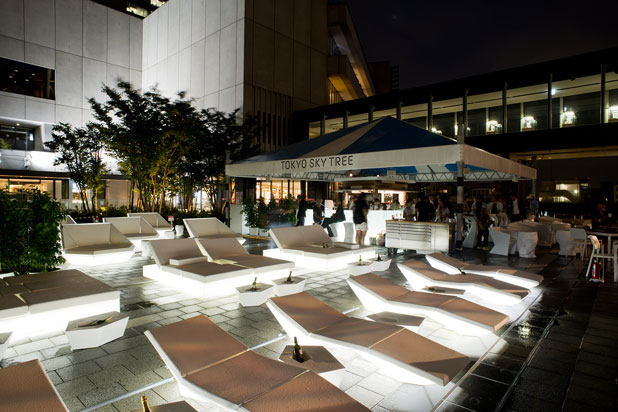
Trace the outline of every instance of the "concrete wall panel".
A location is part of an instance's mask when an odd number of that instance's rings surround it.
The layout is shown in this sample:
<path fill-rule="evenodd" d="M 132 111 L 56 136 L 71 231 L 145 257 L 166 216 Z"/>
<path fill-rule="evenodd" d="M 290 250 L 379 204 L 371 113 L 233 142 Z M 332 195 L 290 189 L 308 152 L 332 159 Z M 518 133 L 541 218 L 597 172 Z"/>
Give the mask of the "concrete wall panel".
<path fill-rule="evenodd" d="M 130 21 L 130 63 L 129 67 L 134 70 L 142 70 L 143 37 L 143 21 L 139 19 L 135 18 L 131 18 Z"/>
<path fill-rule="evenodd" d="M 25 62 L 31 64 L 44 67 L 51 68 L 55 68 L 55 49 L 41 46 L 26 42 L 25 45 Z"/>
<path fill-rule="evenodd" d="M 205 26 L 206 36 L 209 36 L 214 33 L 220 30 L 221 26 L 221 0 L 206 0 L 205 21 Z M 225 1 L 232 1 L 230 0 L 222 0 Z"/>
<path fill-rule="evenodd" d="M 275 30 L 280 33 L 288 37 L 293 38 L 294 34 L 294 6 L 295 2 L 290 1 L 286 0 L 275 0 Z"/>
<path fill-rule="evenodd" d="M 224 28 L 235 22 L 237 19 L 237 5 L 236 1 L 231 0 L 225 0 L 221 2 L 221 10 L 220 14 L 221 22 L 221 28 Z"/>
<path fill-rule="evenodd" d="M 236 109 L 235 99 L 236 91 L 235 86 L 222 90 L 219 94 L 219 110 L 224 112 L 229 113 Z"/>
<path fill-rule="evenodd" d="M 236 66 L 235 70 L 236 72 L 236 84 L 241 84 L 244 80 L 245 51 L 245 19 L 240 19 L 236 24 Z"/>
<path fill-rule="evenodd" d="M 191 85 L 191 48 L 189 47 L 180 51 L 179 56 L 178 71 L 179 75 L 178 80 L 178 89 L 181 91 L 189 92 Z"/>
<path fill-rule="evenodd" d="M 116 65 L 128 68 L 130 65 L 130 40 L 130 21 L 131 17 L 123 13 L 110 9 L 108 12 L 108 53 L 107 62 Z"/>
<path fill-rule="evenodd" d="M 117 79 L 119 78 L 123 81 L 130 81 L 130 76 L 128 68 L 111 64 L 108 63 L 106 67 L 106 84 L 111 87 L 115 87 L 117 83 Z"/>
<path fill-rule="evenodd" d="M 168 27 L 167 31 L 168 35 L 167 44 L 167 54 L 168 56 L 176 54 L 179 50 L 179 25 L 180 1 L 171 1 L 167 3 L 168 7 Z"/>
<path fill-rule="evenodd" d="M 18 61 L 23 62 L 25 57 L 25 41 L 19 40 L 13 38 L 0 35 L 0 56 L 5 58 Z"/>
<path fill-rule="evenodd" d="M 106 63 L 95 60 L 85 58 L 83 61 L 83 103 L 82 108 L 89 108 L 90 106 L 86 99 L 93 97 L 100 102 L 105 101 L 106 97 L 101 90 L 102 85 L 107 82 L 106 67 Z"/>
<path fill-rule="evenodd" d="M 8 93 L 0 92 L 0 112 L 4 118 L 5 117 L 20 119 L 25 119 L 26 112 L 25 109 L 25 97 L 21 96 L 13 95 Z"/>
<path fill-rule="evenodd" d="M 157 25 L 157 55 L 156 62 L 157 64 L 163 61 L 167 56 L 168 27 L 168 5 L 167 3 L 161 7 L 157 11 L 158 16 Z"/>
<path fill-rule="evenodd" d="M 327 0 L 312 0 L 311 5 L 311 47 L 325 54 L 328 54 L 328 26 L 326 17 L 327 15 Z"/>
<path fill-rule="evenodd" d="M 179 91 L 179 54 L 174 54 L 167 59 L 167 88 L 171 96 L 172 95 L 176 95 Z"/>
<path fill-rule="evenodd" d="M 236 39 L 236 24 L 231 24 L 221 30 L 220 51 L 220 82 L 219 89 L 226 89 L 237 84 L 236 79 L 236 55 L 237 57 L 236 48 L 237 44 Z"/>
<path fill-rule="evenodd" d="M 84 1 L 83 32 L 83 56 L 89 58 L 104 61 L 107 59 L 107 15 L 108 9 L 102 5 L 88 1 Z"/>
<path fill-rule="evenodd" d="M 254 21 L 258 24 L 274 30 L 275 14 L 275 0 L 254 0 L 253 11 L 253 17 Z"/>
<path fill-rule="evenodd" d="M 204 38 L 205 36 L 205 25 L 206 7 L 205 0 L 192 0 L 192 11 L 191 30 L 191 38 L 192 44 Z"/>
<path fill-rule="evenodd" d="M 78 108 L 59 105 L 55 105 L 56 114 L 56 123 L 68 123 L 75 127 L 80 127 L 82 124 L 82 110 Z"/>
<path fill-rule="evenodd" d="M 327 75 L 326 62 L 326 55 L 318 52 L 313 49 L 311 51 L 311 102 L 320 105 L 327 104 L 326 87 L 326 79 Z"/>
<path fill-rule="evenodd" d="M 56 51 L 56 103 L 67 106 L 78 107 L 82 108 L 82 102 L 84 94 L 82 92 L 82 78 L 83 74 L 82 65 L 82 57 L 60 51 Z"/>
<path fill-rule="evenodd" d="M 192 0 L 179 0 L 179 50 L 182 50 L 187 47 L 191 45 L 192 19 Z"/>
<path fill-rule="evenodd" d="M 174 95 L 168 90 L 167 67 L 167 60 L 163 60 L 155 65 L 155 73 L 157 84 L 157 88 L 163 95 L 170 96 Z"/>
<path fill-rule="evenodd" d="M 134 70 L 130 69 L 129 74 L 129 80 L 133 87 L 139 89 L 143 88 L 142 83 L 142 72 L 137 70 Z"/>
<path fill-rule="evenodd" d="M 55 48 L 55 13 L 54 0 L 24 0 L 25 41 L 52 48 Z"/>
<path fill-rule="evenodd" d="M 39 99 L 33 100 L 29 98 L 26 98 L 26 119 L 49 123 L 55 123 L 55 104 L 50 101 L 46 101 L 43 99 Z"/>
<path fill-rule="evenodd" d="M 204 96 L 203 108 L 207 109 L 209 108 L 213 108 L 218 109 L 219 107 L 219 92 L 217 92 Z"/>
<path fill-rule="evenodd" d="M 204 95 L 205 67 L 205 39 L 191 45 L 191 72 L 190 97 L 200 97 Z"/>
<path fill-rule="evenodd" d="M 274 72 L 275 91 L 286 95 L 291 96 L 293 92 L 294 51 L 293 42 L 291 38 L 278 33 L 275 33 L 275 57 Z"/>
<path fill-rule="evenodd" d="M 220 64 L 220 32 L 215 33 L 206 38 L 205 49 L 205 69 L 204 73 L 205 77 L 205 84 L 204 94 L 208 95 L 220 91 L 220 74 L 219 70 Z"/>
<path fill-rule="evenodd" d="M 268 89 L 272 89 L 274 85 L 274 59 L 275 55 L 274 48 L 274 31 L 258 24 L 254 25 L 254 36 L 253 59 L 254 63 L 253 68 L 253 81 L 256 85 Z"/>
<path fill-rule="evenodd" d="M 82 26 L 83 0 L 56 0 L 55 7 L 56 24 L 55 29 L 56 42 L 55 47 L 59 50 L 79 55 L 82 54 L 82 35 L 83 31 Z"/>
<path fill-rule="evenodd" d="M 23 0 L 2 0 L 0 3 L 0 34 L 17 39 L 24 40 L 24 9 Z"/>
<path fill-rule="evenodd" d="M 296 0 L 294 3 L 294 40 L 306 45 L 310 45 L 311 37 L 311 21 L 306 17 L 311 15 L 311 0 Z"/>
<path fill-rule="evenodd" d="M 294 45 L 294 85 L 293 96 L 298 99 L 309 101 L 310 97 L 310 51 L 309 47 L 297 42 Z"/>
<path fill-rule="evenodd" d="M 156 64 L 157 56 L 157 45 L 158 17 L 158 13 L 155 12 L 147 18 L 143 20 L 143 52 L 142 62 L 143 60 L 142 71 L 152 67 Z"/>

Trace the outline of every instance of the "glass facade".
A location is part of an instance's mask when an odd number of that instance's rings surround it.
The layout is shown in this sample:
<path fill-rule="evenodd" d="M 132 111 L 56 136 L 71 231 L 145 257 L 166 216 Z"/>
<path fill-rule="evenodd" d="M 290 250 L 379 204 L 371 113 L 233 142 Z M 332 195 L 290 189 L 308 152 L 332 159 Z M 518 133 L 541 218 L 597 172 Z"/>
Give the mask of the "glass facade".
<path fill-rule="evenodd" d="M 3 125 L 0 124 L 0 137 L 7 145 L 9 149 L 30 151 L 35 149 L 35 130 L 28 128 L 15 126 Z"/>
<path fill-rule="evenodd" d="M 42 98 L 46 99 L 55 100 L 55 70 L 2 58 L 0 58 L 0 90 L 6 92 Z"/>

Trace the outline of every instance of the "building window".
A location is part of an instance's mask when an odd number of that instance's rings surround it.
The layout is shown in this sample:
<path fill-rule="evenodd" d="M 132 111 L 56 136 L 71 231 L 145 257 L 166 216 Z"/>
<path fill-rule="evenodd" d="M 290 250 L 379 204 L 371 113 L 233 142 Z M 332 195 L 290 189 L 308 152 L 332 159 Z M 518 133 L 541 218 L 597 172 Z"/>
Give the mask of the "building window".
<path fill-rule="evenodd" d="M 581 125 L 585 125 L 598 124 L 600 121 L 600 92 L 593 92 L 591 93 L 582 94 L 564 97 L 562 113 L 562 126 Z"/>
<path fill-rule="evenodd" d="M 35 130 L 23 127 L 4 125 L 0 125 L 0 138 L 8 145 L 9 149 L 29 151 L 34 150 L 34 146 Z"/>
<path fill-rule="evenodd" d="M 2 58 L 0 58 L 0 90 L 6 92 L 36 97 L 55 100 L 55 70 Z"/>

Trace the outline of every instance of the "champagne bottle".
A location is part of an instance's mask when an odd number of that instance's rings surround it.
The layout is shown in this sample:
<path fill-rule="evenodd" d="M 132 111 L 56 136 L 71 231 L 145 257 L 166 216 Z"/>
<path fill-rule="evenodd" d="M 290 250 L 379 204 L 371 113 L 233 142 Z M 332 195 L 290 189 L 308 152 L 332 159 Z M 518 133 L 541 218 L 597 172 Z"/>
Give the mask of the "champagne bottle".
<path fill-rule="evenodd" d="M 112 318 L 112 316 L 110 316 L 104 319 L 98 319 L 83 325 L 80 326 L 82 327 L 86 327 L 97 326 L 106 323 L 110 322 Z"/>
<path fill-rule="evenodd" d="M 289 275 L 285 282 L 286 283 L 290 284 L 293 283 L 292 276 L 292 270 L 291 272 L 290 270 Z"/>
<path fill-rule="evenodd" d="M 362 266 L 362 256 L 359 255 L 359 259 L 358 264 L 360 266 Z"/>
<path fill-rule="evenodd" d="M 380 253 L 378 251 L 377 259 L 375 260 L 379 261 L 382 261 Z"/>
<path fill-rule="evenodd" d="M 298 338 L 294 337 L 293 359 L 300 363 L 304 362 L 303 353 L 302 349 L 298 343 L 297 339 Z"/>
<path fill-rule="evenodd" d="M 257 277 L 255 277 L 253 282 L 252 285 L 251 289 L 252 291 L 256 291 L 258 288 L 257 281 Z"/>
<path fill-rule="evenodd" d="M 142 396 L 141 400 L 142 406 L 142 411 L 145 412 L 152 412 L 150 408 L 149 409 L 148 401 L 146 396 Z"/>

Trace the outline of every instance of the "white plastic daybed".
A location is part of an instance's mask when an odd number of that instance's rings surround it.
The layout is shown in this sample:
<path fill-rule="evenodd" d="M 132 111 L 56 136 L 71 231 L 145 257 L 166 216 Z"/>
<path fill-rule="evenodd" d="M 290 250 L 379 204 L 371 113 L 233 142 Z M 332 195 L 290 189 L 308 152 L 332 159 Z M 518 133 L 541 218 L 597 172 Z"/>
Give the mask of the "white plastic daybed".
<path fill-rule="evenodd" d="M 142 241 L 147 241 L 157 239 L 159 236 L 157 231 L 144 219 L 138 216 L 131 217 L 112 217 L 104 218 L 104 222 L 110 223 L 132 242 L 137 249 L 141 251 L 142 245 Z"/>
<path fill-rule="evenodd" d="M 184 225 L 187 229 L 191 238 L 206 239 L 231 238 L 235 239 L 241 244 L 245 243 L 245 238 L 236 233 L 218 219 L 216 218 L 183 218 Z"/>
<path fill-rule="evenodd" d="M 87 224 L 72 224 L 62 225 L 61 230 L 62 236 L 63 256 L 68 263 L 78 265 L 92 265 L 118 263 L 127 261 L 131 258 L 135 251 L 135 247 L 130 240 L 121 233 L 110 223 L 89 223 Z"/>
<path fill-rule="evenodd" d="M 171 224 L 164 219 L 159 213 L 155 212 L 133 212 L 126 215 L 129 217 L 136 217 L 136 216 L 144 218 L 158 233 L 160 238 L 168 238 L 166 239 L 174 238 L 174 233 Z"/>
<path fill-rule="evenodd" d="M 359 256 L 366 260 L 376 257 L 374 247 L 345 243 L 333 242 L 321 226 L 317 225 L 306 226 L 277 228 L 270 229 L 269 233 L 278 248 L 264 250 L 263 255 L 271 257 L 293 261 L 298 265 L 324 270 L 333 270 L 345 268 L 347 264 L 359 260 Z"/>

